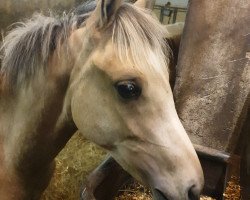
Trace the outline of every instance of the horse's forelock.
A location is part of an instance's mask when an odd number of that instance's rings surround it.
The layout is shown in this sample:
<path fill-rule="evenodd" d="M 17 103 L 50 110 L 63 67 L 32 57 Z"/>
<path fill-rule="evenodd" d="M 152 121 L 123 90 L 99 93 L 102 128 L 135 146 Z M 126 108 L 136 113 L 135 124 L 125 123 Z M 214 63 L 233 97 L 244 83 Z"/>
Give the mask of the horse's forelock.
<path fill-rule="evenodd" d="M 166 70 L 168 65 L 171 52 L 170 48 L 167 44 L 164 39 L 167 34 L 165 27 L 161 25 L 157 19 L 153 18 L 149 11 L 139 8 L 130 4 L 124 4 L 119 10 L 113 24 L 113 28 L 112 39 L 119 57 L 122 61 L 125 59 L 136 65 L 132 67 L 136 67 L 140 70 L 145 70 L 146 67 L 148 70 L 159 71 Z M 152 52 L 157 56 L 157 60 L 154 65 L 154 59 L 150 61 L 150 57 L 152 57 Z"/>

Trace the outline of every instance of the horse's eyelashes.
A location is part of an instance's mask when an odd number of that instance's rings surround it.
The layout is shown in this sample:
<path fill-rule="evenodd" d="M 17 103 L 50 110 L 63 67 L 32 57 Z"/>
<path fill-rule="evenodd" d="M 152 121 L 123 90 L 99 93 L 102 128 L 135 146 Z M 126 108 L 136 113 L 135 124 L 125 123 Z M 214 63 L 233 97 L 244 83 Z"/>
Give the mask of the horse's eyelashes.
<path fill-rule="evenodd" d="M 140 85 L 139 85 L 134 81 L 128 80 L 130 81 L 121 81 L 116 83 L 115 87 L 120 97 L 125 100 L 133 100 L 138 98 L 141 94 L 142 89 Z"/>

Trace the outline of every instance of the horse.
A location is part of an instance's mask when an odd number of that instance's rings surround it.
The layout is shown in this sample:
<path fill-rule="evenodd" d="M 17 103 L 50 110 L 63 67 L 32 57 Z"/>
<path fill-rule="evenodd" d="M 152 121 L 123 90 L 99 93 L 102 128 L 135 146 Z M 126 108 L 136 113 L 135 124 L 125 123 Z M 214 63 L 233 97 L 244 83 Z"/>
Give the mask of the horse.
<path fill-rule="evenodd" d="M 90 199 L 94 199 L 109 200 L 114 198 L 117 194 L 120 188 L 125 187 L 124 185 L 129 182 L 130 182 L 132 178 L 111 156 L 108 156 L 99 166 L 86 177 L 82 185 L 81 190 L 82 190 L 81 195 L 82 200 Z M 169 60 L 168 67 L 169 77 L 169 81 L 171 89 L 174 90 L 175 81 L 176 77 L 176 68 L 178 59 L 179 49 L 184 27 L 184 23 L 178 22 L 179 23 L 165 25 L 165 29 L 167 30 L 167 34 L 165 39 L 167 44 L 171 49 L 172 54 Z M 152 10 L 152 8 L 146 5 L 145 7 Z"/>
<path fill-rule="evenodd" d="M 177 114 L 170 85 L 167 66 L 170 62 L 171 50 L 165 42 L 166 29 L 143 7 L 144 3 L 140 0 L 131 5 L 120 0 L 99 0 L 94 9 L 83 9 L 59 17 L 54 15 L 46 16 L 37 13 L 30 19 L 23 23 L 18 24 L 5 36 L 1 49 L 2 62 L 0 73 L 0 200 L 7 200 L 39 199 L 46 188 L 51 178 L 55 164 L 54 159 L 74 133 L 78 129 L 84 137 L 107 150 L 114 159 L 127 171 L 138 180 L 151 188 L 155 199 L 183 199 L 190 200 L 197 199 L 203 186 L 203 174 L 198 158 Z"/>

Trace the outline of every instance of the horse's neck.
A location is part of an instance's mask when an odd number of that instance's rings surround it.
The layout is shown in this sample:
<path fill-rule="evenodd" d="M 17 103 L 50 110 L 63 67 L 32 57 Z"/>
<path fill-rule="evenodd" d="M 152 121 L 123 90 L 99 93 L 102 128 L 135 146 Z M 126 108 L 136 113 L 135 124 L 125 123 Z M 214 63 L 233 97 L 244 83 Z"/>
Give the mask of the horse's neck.
<path fill-rule="evenodd" d="M 3 94 L 5 89 L 4 86 L 4 78 L 1 72 L 0 74 L 0 98 Z"/>
<path fill-rule="evenodd" d="M 65 103 L 65 98 L 67 90 L 67 78 L 63 75 L 64 78 L 60 77 L 51 77 L 43 81 L 43 83 L 34 81 L 29 87 L 19 89 L 14 96 L 12 100 L 12 105 L 6 107 L 10 107 L 5 112 L 7 118 L 3 119 L 5 123 L 5 133 L 8 143 L 8 147 L 7 151 L 16 151 L 23 155 L 27 153 L 35 155 L 33 156 L 22 155 L 17 157 L 24 159 L 16 162 L 21 163 L 29 163 L 29 159 L 36 156 L 45 162 L 49 163 L 56 155 L 66 143 L 74 132 L 75 131 L 75 127 L 71 120 L 67 115 L 67 111 Z M 24 153 L 23 146 L 27 146 Z M 47 148 L 43 148 L 47 146 Z"/>

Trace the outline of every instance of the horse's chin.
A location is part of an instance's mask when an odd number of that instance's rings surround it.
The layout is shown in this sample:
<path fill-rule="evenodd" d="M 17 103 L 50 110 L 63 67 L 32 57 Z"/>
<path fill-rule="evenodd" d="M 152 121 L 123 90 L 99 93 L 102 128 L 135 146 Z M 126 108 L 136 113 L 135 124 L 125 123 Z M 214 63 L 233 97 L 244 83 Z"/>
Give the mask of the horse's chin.
<path fill-rule="evenodd" d="M 153 189 L 153 199 L 156 200 L 171 200 L 165 196 L 161 191 L 157 189 Z"/>

